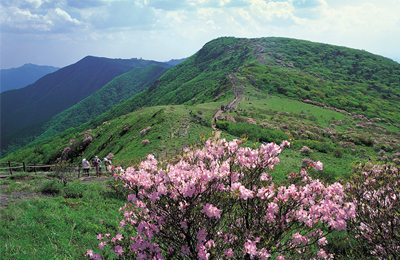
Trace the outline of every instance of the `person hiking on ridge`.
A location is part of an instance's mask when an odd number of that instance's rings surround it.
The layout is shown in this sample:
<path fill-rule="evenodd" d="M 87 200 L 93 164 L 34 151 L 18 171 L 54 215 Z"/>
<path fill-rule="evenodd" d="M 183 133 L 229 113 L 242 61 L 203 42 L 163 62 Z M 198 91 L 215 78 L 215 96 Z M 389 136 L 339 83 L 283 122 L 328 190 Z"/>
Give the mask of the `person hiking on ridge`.
<path fill-rule="evenodd" d="M 95 169 L 96 176 L 98 177 L 100 176 L 100 172 L 101 160 L 97 157 L 99 156 L 94 156 L 96 157 L 92 160 L 92 164 Z"/>
<path fill-rule="evenodd" d="M 89 171 L 91 168 L 90 162 L 84 158 L 82 161 L 82 167 L 85 174 L 86 172 L 89 176 Z"/>
<path fill-rule="evenodd" d="M 112 161 L 110 159 L 104 158 L 104 163 L 106 170 L 107 171 L 111 171 L 111 169 L 107 169 L 109 168 L 107 167 L 112 165 Z"/>

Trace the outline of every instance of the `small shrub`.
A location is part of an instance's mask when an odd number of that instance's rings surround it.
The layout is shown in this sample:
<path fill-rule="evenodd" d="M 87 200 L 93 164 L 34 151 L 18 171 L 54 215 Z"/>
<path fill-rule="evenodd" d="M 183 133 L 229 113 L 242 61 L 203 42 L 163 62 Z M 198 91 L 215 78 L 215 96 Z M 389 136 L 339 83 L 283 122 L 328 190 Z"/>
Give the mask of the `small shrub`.
<path fill-rule="evenodd" d="M 35 178 L 37 176 L 26 173 L 19 173 L 15 174 L 14 172 L 14 174 L 8 177 L 8 179 L 13 180 L 19 181 L 24 180 L 30 180 Z"/>
<path fill-rule="evenodd" d="M 313 153 L 313 152 L 309 147 L 305 146 L 304 146 L 300 149 L 300 153 L 303 155 L 309 156 L 309 155 Z"/>
<path fill-rule="evenodd" d="M 314 164 L 314 161 L 310 159 L 306 158 L 303 158 L 302 161 L 302 167 L 308 167 L 313 164 Z"/>
<path fill-rule="evenodd" d="M 314 161 L 318 161 L 317 156 L 315 154 L 311 154 L 310 153 L 309 158 Z"/>
<path fill-rule="evenodd" d="M 62 185 L 59 183 L 55 181 L 48 181 L 46 182 L 45 182 L 43 187 L 42 189 L 42 193 L 54 195 L 58 195 L 62 189 Z"/>
<path fill-rule="evenodd" d="M 62 196 L 66 198 L 82 198 L 85 191 L 85 187 L 82 185 L 74 183 L 72 183 L 68 185 L 62 190 Z"/>
<path fill-rule="evenodd" d="M 342 158 L 344 151 L 345 150 L 341 147 L 339 148 L 337 148 L 332 152 L 335 157 L 338 158 Z"/>

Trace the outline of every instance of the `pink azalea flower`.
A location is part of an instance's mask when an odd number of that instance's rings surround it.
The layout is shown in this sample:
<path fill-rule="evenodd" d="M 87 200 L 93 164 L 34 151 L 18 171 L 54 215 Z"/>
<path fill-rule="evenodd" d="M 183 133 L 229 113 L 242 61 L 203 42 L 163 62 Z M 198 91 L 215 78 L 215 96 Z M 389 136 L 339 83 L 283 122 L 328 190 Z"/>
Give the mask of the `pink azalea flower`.
<path fill-rule="evenodd" d="M 207 204 L 203 206 L 202 214 L 203 213 L 204 213 L 209 217 L 213 217 L 220 218 L 221 216 L 220 217 L 221 210 L 220 210 L 216 207 L 215 207 L 211 204 L 207 203 Z"/>
<path fill-rule="evenodd" d="M 183 257 L 190 254 L 190 250 L 188 246 L 186 245 L 182 246 L 181 247 L 181 252 L 183 253 L 181 253 Z"/>
<path fill-rule="evenodd" d="M 206 240 L 206 236 L 207 234 L 204 229 L 200 229 L 197 235 L 197 238 L 199 242 L 199 244 L 204 242 Z"/>
<path fill-rule="evenodd" d="M 229 249 L 224 252 L 224 253 L 227 257 L 229 259 L 234 257 L 234 253 L 232 249 L 230 247 Z"/>
<path fill-rule="evenodd" d="M 102 259 L 101 255 L 97 254 L 93 254 L 91 257 L 92 260 L 101 260 Z"/>
<path fill-rule="evenodd" d="M 324 246 L 327 244 L 328 244 L 328 242 L 326 238 L 324 237 L 323 237 L 319 239 L 318 242 L 319 245 Z"/>
<path fill-rule="evenodd" d="M 118 258 L 120 256 L 124 253 L 123 248 L 119 245 L 118 244 L 115 248 L 115 250 L 111 250 L 111 251 L 116 253 L 117 255 L 116 257 Z"/>
<path fill-rule="evenodd" d="M 324 250 L 322 249 L 320 249 L 317 254 L 318 258 L 323 259 L 321 258 L 327 259 L 328 257 L 328 256 Z"/>
<path fill-rule="evenodd" d="M 323 164 L 319 161 L 315 163 L 315 165 L 314 169 L 317 170 L 322 170 L 323 168 Z"/>
<path fill-rule="evenodd" d="M 123 237 L 121 234 L 117 234 L 115 238 L 120 241 L 124 238 Z"/>
<path fill-rule="evenodd" d="M 279 254 L 277 257 L 277 260 L 285 260 L 284 256 L 283 256 Z"/>
<path fill-rule="evenodd" d="M 104 249 L 104 247 L 107 243 L 108 242 L 104 241 L 100 243 L 99 244 L 99 249 L 102 250 Z"/>
<path fill-rule="evenodd" d="M 93 256 L 93 250 L 88 250 L 90 249 L 87 250 L 85 255 L 91 257 Z"/>
<path fill-rule="evenodd" d="M 244 244 L 245 252 L 249 254 L 251 259 L 255 258 L 254 257 L 257 253 L 256 241 L 251 241 L 249 240 Z"/>

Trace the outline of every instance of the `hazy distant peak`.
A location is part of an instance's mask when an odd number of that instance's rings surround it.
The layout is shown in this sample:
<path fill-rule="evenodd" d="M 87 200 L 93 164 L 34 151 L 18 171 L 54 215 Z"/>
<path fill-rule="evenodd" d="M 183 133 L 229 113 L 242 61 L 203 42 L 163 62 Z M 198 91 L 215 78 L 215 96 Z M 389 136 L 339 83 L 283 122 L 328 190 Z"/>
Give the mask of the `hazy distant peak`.
<path fill-rule="evenodd" d="M 184 58 L 180 59 L 172 59 L 164 63 L 166 63 L 170 65 L 175 66 L 182 62 L 186 60 L 188 58 Z"/>

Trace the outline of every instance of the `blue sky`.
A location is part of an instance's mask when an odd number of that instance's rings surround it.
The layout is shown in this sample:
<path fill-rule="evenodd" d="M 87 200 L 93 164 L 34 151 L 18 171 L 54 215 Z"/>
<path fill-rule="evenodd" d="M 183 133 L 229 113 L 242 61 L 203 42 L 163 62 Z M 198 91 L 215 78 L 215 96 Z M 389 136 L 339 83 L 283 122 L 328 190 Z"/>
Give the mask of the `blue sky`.
<path fill-rule="evenodd" d="M 113 58 L 123 58 L 140 57 L 147 59 L 162 61 L 187 57 L 193 54 L 209 41 L 222 36 L 230 36 L 250 38 L 274 36 L 295 38 L 365 50 L 400 62 L 400 0 L 220 0 L 0 0 L 0 43 L 1 47 L 0 58 L 2 69 L 18 67 L 26 63 L 63 67 L 74 63 L 88 55 Z"/>

